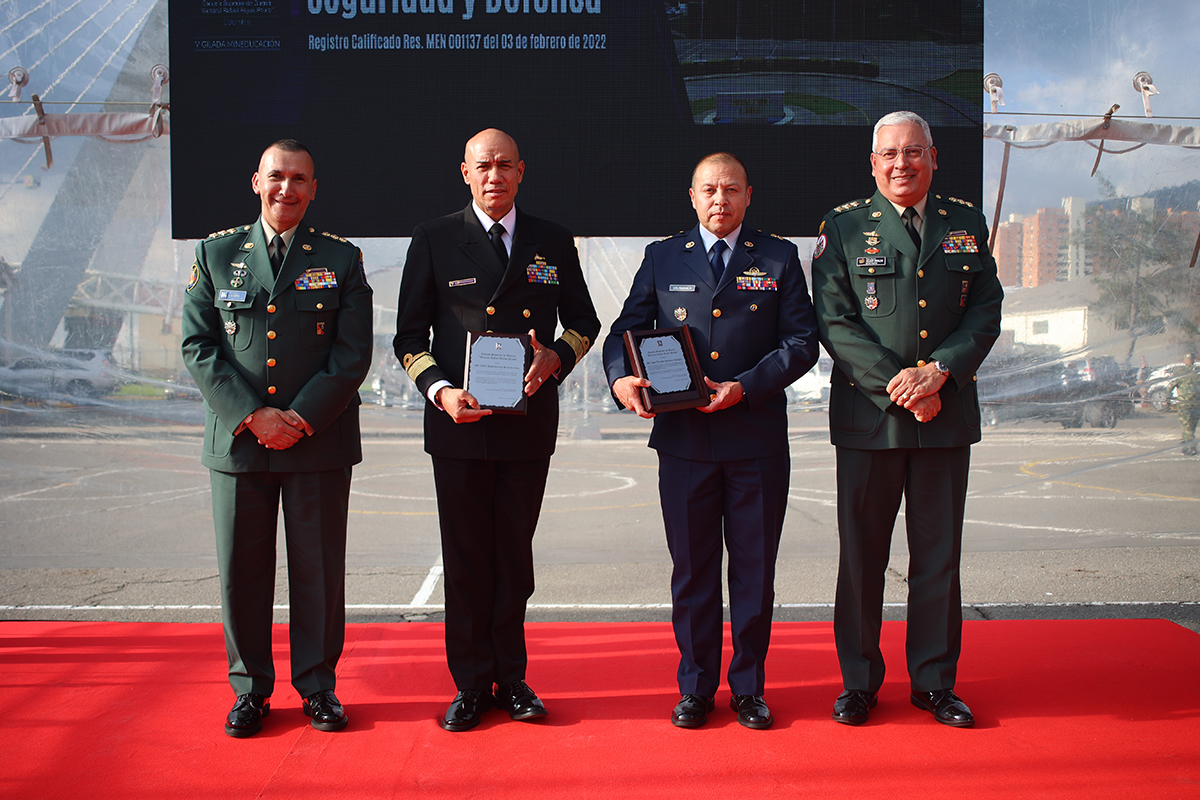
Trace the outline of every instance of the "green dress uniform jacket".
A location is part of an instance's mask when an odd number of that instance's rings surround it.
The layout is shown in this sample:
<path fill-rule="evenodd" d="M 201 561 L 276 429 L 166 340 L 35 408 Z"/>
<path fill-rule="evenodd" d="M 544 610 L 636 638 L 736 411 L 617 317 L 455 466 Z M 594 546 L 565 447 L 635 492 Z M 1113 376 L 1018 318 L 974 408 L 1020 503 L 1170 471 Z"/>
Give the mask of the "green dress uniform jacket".
<path fill-rule="evenodd" d="M 318 471 L 350 466 L 361 461 L 358 414 L 359 388 L 370 366 L 372 347 L 372 292 L 364 277 L 360 251 L 349 242 L 311 228 L 305 220 L 298 227 L 278 277 L 274 279 L 261 222 L 217 233 L 198 244 L 183 312 L 183 357 L 204 399 L 206 422 L 202 464 L 223 472 L 277 472 Z M 296 410 L 316 432 L 286 450 L 266 450 L 249 430 L 233 435 L 248 415 L 262 406 Z"/>
<path fill-rule="evenodd" d="M 885 669 L 880 646 L 884 579 L 897 512 L 904 496 L 909 550 L 906 658 L 912 689 L 919 692 L 953 688 L 961 646 L 961 543 L 969 467 L 969 447 L 981 437 L 975 374 L 1000 332 L 1001 291 L 982 213 L 963 201 L 928 194 L 919 253 L 894 206 L 878 191 L 872 198 L 842 205 L 825 216 L 814 251 L 813 290 L 821 342 L 834 360 L 829 409 L 831 441 L 837 448 L 839 561 L 834 628 L 844 687 L 873 692 L 882 686 Z M 940 360 L 950 373 L 939 393 L 942 409 L 926 423 L 890 400 L 886 384 L 904 368 L 919 367 Z"/>
<path fill-rule="evenodd" d="M 300 223 L 275 278 L 261 221 L 214 234 L 198 245 L 183 310 L 183 358 L 204 398 L 206 417 L 202 463 L 209 468 L 230 682 L 237 696 L 250 692 L 271 696 L 275 677 L 271 646 L 278 513 L 282 499 L 288 555 L 292 684 L 302 697 L 335 687 L 335 671 L 344 643 L 345 549 L 351 466 L 361 461 L 358 390 L 370 366 L 372 347 L 372 292 L 365 279 L 360 251 L 349 242 Z M 314 431 L 284 450 L 268 450 L 242 422 L 262 406 L 296 410 Z"/>
<path fill-rule="evenodd" d="M 982 213 L 963 201 L 928 195 L 920 254 L 891 203 L 878 192 L 871 198 L 839 206 L 824 218 L 814 254 L 812 287 L 821 341 L 835 362 L 831 377 L 830 414 L 831 443 L 856 449 L 874 449 L 963 446 L 980 440 L 980 422 L 975 373 L 999 335 L 1002 293 Z M 892 403 L 885 387 L 901 369 L 941 361 L 951 373 L 940 393 L 942 409 L 932 421 L 918 424 L 912 413 Z"/>

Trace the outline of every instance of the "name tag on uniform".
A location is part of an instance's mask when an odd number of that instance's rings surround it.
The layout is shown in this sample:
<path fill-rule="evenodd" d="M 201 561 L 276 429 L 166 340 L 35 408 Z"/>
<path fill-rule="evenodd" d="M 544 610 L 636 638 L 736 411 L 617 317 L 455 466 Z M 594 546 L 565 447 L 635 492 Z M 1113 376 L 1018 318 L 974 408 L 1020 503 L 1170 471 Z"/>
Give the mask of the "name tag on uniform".
<path fill-rule="evenodd" d="M 336 276 L 332 271 L 326 268 L 312 268 L 307 270 L 296 279 L 295 286 L 297 290 L 304 290 L 334 288 L 338 287 Z"/>
<path fill-rule="evenodd" d="M 476 284 L 476 278 L 468 278 L 466 279 L 461 279 L 449 281 L 449 287 L 454 288 Z"/>
<path fill-rule="evenodd" d="M 241 290 L 221 289 L 219 292 L 219 300 L 227 302 L 244 302 L 247 298 L 247 291 Z"/>
<path fill-rule="evenodd" d="M 669 291 L 674 292 L 696 292 L 696 285 L 692 284 L 670 284 Z"/>
<path fill-rule="evenodd" d="M 858 257 L 856 261 L 858 267 L 877 267 L 886 266 L 888 262 L 886 257 Z"/>

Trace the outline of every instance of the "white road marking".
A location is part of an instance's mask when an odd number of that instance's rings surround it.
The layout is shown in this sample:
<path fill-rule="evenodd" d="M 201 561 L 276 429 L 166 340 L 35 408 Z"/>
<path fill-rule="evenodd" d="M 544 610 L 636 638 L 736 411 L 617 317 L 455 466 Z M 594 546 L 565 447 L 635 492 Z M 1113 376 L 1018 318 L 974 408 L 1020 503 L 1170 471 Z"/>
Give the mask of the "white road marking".
<path fill-rule="evenodd" d="M 430 569 L 424 581 L 412 600 L 410 605 L 414 608 L 425 608 L 443 572 L 443 561 L 440 553 L 435 563 Z"/>

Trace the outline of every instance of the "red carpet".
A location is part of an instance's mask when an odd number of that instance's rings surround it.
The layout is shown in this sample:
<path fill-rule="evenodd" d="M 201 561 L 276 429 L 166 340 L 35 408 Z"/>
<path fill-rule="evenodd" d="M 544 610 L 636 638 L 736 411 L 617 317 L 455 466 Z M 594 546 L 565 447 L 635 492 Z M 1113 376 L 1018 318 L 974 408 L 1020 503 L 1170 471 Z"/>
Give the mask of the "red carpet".
<path fill-rule="evenodd" d="M 840 687 L 830 623 L 777 623 L 768 668 L 767 696 L 777 724 L 766 732 L 739 727 L 723 690 L 706 728 L 677 730 L 666 719 L 677 698 L 673 677 L 678 655 L 667 623 L 529 625 L 530 681 L 552 713 L 540 723 L 518 723 L 493 710 L 475 731 L 451 735 L 434 722 L 454 693 L 444 662 L 441 625 L 423 623 L 350 626 L 337 690 L 352 720 L 347 731 L 333 734 L 312 731 L 287 680 L 286 627 L 276 627 L 276 662 L 282 673 L 263 732 L 247 741 L 226 738 L 221 725 L 233 699 L 224 677 L 223 638 L 217 625 L 0 621 L 0 702 L 4 722 L 0 732 L 0 796 L 7 798 L 243 798 L 542 797 L 645 797 L 1200 798 L 1200 635 L 1163 620 L 967 622 L 958 690 L 977 714 L 976 729 L 948 729 L 909 704 L 903 664 L 903 625 L 885 622 L 884 649 L 892 670 L 870 722 L 859 729 L 835 724 L 828 715 Z"/>

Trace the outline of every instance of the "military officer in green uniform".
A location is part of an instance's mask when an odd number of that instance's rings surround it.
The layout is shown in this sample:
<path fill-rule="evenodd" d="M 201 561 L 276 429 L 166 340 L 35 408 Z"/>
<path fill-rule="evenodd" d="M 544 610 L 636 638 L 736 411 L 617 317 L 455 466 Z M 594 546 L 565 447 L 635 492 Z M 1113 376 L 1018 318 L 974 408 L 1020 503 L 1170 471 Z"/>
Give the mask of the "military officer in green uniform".
<path fill-rule="evenodd" d="M 277 516 L 282 501 L 286 536 L 290 603 L 291 679 L 314 729 L 332 731 L 346 727 L 347 716 L 335 693 L 335 670 L 344 644 L 344 585 L 347 515 L 352 466 L 361 460 L 357 393 L 370 364 L 372 347 L 372 292 L 365 279 L 360 251 L 344 239 L 309 226 L 303 217 L 316 189 L 312 156 L 299 141 L 284 139 L 266 148 L 250 184 L 261 201 L 261 217 L 254 223 L 215 233 L 197 246 L 183 310 L 183 358 L 203 396 L 206 416 L 202 463 L 209 468 L 230 682 L 237 698 L 224 726 L 227 734 L 241 739 L 260 731 L 274 686 L 271 633 L 275 577 Z"/>
<path fill-rule="evenodd" d="M 1195 433 L 1200 414 L 1200 374 L 1195 370 L 1193 354 L 1189 353 L 1184 356 L 1183 365 L 1178 377 L 1171 384 L 1176 401 L 1176 407 L 1182 430 L 1183 455 L 1197 455 L 1197 447 Z"/>
<path fill-rule="evenodd" d="M 814 252 L 813 291 L 821 342 L 834 360 L 829 409 L 831 439 L 836 448 L 840 556 L 835 608 L 835 637 L 845 690 L 834 704 L 833 719 L 852 726 L 865 722 L 884 679 L 884 662 L 879 648 L 884 580 L 896 516 L 903 496 L 910 558 L 906 648 L 912 703 L 948 726 L 972 726 L 973 713 L 954 692 L 961 637 L 959 565 L 970 447 L 981 438 L 975 374 L 999 334 L 1002 295 L 983 215 L 968 202 L 929 193 L 938 158 L 927 123 L 912 112 L 894 112 L 876 123 L 870 159 L 878 190 L 873 196 L 836 207 L 822 222 Z"/>

